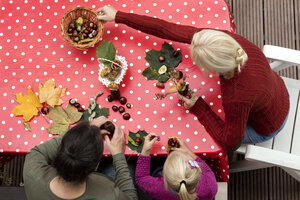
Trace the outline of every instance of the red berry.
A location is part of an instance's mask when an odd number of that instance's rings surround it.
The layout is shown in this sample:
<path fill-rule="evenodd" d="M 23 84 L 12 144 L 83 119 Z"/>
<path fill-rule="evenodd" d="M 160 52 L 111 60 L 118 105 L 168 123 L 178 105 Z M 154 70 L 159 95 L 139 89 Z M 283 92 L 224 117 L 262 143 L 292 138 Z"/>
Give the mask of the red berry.
<path fill-rule="evenodd" d="M 125 108 L 122 106 L 119 107 L 119 112 L 122 113 L 124 113 L 125 112 Z"/>
<path fill-rule="evenodd" d="M 129 120 L 131 117 L 129 113 L 125 113 L 123 116 L 124 121 L 125 120 Z"/>
<path fill-rule="evenodd" d="M 143 142 L 141 138 L 137 137 L 135 140 L 136 145 L 137 144 L 141 144 Z"/>
<path fill-rule="evenodd" d="M 118 106 L 114 105 L 112 106 L 112 110 L 116 112 L 117 111 L 119 110 Z"/>
<path fill-rule="evenodd" d="M 41 110 L 42 114 L 47 115 L 49 112 L 49 108 L 47 107 L 42 107 Z"/>

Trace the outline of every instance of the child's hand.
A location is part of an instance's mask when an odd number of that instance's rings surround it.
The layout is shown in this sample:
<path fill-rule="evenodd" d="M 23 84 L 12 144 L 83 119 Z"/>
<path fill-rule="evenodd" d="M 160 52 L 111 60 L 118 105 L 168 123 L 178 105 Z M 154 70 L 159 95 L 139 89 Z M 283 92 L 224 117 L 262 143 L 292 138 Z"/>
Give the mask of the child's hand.
<path fill-rule="evenodd" d="M 145 156 L 149 156 L 151 151 L 153 147 L 153 144 L 158 140 L 158 136 L 154 133 L 149 133 L 145 138 L 143 148 L 141 154 L 141 155 Z"/>
<path fill-rule="evenodd" d="M 185 97 L 185 96 L 182 95 L 177 92 L 177 94 L 180 100 L 184 101 L 184 106 L 187 110 L 188 109 L 192 108 L 198 99 L 199 97 L 191 90 L 189 90 L 189 92 L 191 96 L 191 98 L 190 99 Z"/>
<path fill-rule="evenodd" d="M 109 5 L 105 5 L 105 6 L 97 10 L 97 14 L 98 12 L 99 14 L 97 17 L 98 19 L 104 21 L 102 22 L 110 21 L 114 21 L 115 19 L 115 18 L 117 11 L 115 8 Z"/>
<path fill-rule="evenodd" d="M 183 152 L 184 154 L 188 154 L 193 158 L 191 159 L 195 160 L 197 156 L 193 153 L 191 149 L 186 145 L 184 141 L 183 141 L 179 138 L 177 138 L 178 141 L 180 146 L 178 147 L 180 148 L 172 148 L 172 150 L 177 151 Z"/>

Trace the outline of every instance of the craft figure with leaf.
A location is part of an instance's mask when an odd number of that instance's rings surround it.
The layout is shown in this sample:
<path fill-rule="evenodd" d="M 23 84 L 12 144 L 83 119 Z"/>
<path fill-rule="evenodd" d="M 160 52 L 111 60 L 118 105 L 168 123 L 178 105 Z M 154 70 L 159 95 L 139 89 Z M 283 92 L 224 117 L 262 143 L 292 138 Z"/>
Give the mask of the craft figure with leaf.
<path fill-rule="evenodd" d="M 142 151 L 145 138 L 148 134 L 147 132 L 143 130 L 139 130 L 139 131 L 135 133 L 130 131 L 129 130 L 129 134 L 127 136 L 128 141 L 127 146 L 132 150 L 134 150 L 138 152 L 138 153 L 142 153 L 140 152 Z"/>
<path fill-rule="evenodd" d="M 98 59 L 99 65 L 99 81 L 101 82 L 109 88 L 113 96 L 113 93 L 117 93 L 119 94 L 119 88 L 118 86 L 123 79 L 126 73 L 127 69 L 127 63 L 124 57 L 116 55 L 116 49 L 114 45 L 111 41 L 106 41 L 104 40 L 97 48 L 97 52 L 96 54 Z M 114 94 L 116 100 L 120 95 L 115 95 Z"/>
<path fill-rule="evenodd" d="M 100 117 L 98 116 L 103 116 L 108 117 L 109 113 L 109 109 L 107 108 L 101 108 L 100 109 L 99 104 L 96 103 L 96 99 L 103 94 L 100 90 L 94 97 L 89 100 L 90 101 L 90 105 L 89 105 L 88 109 L 79 111 L 82 112 L 82 116 L 80 120 L 83 121 L 91 121 L 95 118 Z"/>
<path fill-rule="evenodd" d="M 188 85 L 185 81 L 188 76 L 185 75 L 179 70 L 174 69 L 181 63 L 182 59 L 182 54 L 180 50 L 176 50 L 168 43 L 164 42 L 160 51 L 152 50 L 146 53 L 146 59 L 150 65 L 149 67 L 145 69 L 142 73 L 148 80 L 157 80 L 156 86 L 161 88 L 165 88 L 165 82 L 171 81 L 175 86 L 170 88 L 170 92 L 163 94 L 157 93 L 155 99 L 163 99 L 168 95 L 177 91 L 183 95 L 187 94 L 189 89 Z"/>
<path fill-rule="evenodd" d="M 64 110 L 61 106 L 57 106 L 51 107 L 50 106 L 48 116 L 53 122 L 53 124 L 49 125 L 51 126 L 47 128 L 48 132 L 54 135 L 62 135 L 66 133 L 69 129 L 69 127 L 70 125 L 75 123 L 80 120 L 83 114 L 81 112 L 80 113 L 76 107 L 69 104 Z"/>
<path fill-rule="evenodd" d="M 23 124 L 29 126 L 29 124 L 25 122 L 31 121 L 32 117 L 39 115 L 39 110 L 36 108 L 41 108 L 42 106 L 38 97 L 32 90 L 29 86 L 28 89 L 28 95 L 22 94 L 24 93 L 19 93 L 15 94 L 16 98 L 15 97 L 15 101 L 19 103 L 20 105 L 15 106 L 12 111 L 12 113 L 16 116 L 23 116 L 24 121 L 25 123 Z M 28 128 L 27 128 L 28 130 L 30 129 Z"/>

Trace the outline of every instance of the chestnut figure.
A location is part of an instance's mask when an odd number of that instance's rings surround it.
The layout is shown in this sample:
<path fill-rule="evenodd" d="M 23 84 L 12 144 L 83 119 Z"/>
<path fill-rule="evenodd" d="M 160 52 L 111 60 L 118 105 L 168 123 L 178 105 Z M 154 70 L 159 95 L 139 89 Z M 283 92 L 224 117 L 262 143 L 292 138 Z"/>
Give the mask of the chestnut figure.
<path fill-rule="evenodd" d="M 124 97 L 120 97 L 120 99 L 119 100 L 122 105 L 126 104 L 127 103 L 127 99 Z"/>
<path fill-rule="evenodd" d="M 49 108 L 47 107 L 42 107 L 41 110 L 42 114 L 47 115 L 49 112 Z"/>
<path fill-rule="evenodd" d="M 108 95 L 107 98 L 108 101 L 111 102 L 114 100 L 112 96 L 113 95 Z"/>
<path fill-rule="evenodd" d="M 137 137 L 135 140 L 135 143 L 139 145 L 143 142 L 141 138 Z"/>
<path fill-rule="evenodd" d="M 119 110 L 118 106 L 114 105 L 112 106 L 112 110 L 116 112 L 117 111 Z"/>
<path fill-rule="evenodd" d="M 112 122 L 108 121 L 106 122 L 100 126 L 100 130 L 104 130 L 103 129 L 108 131 L 109 132 L 111 133 L 109 134 L 114 134 L 115 128 L 114 124 Z"/>
<path fill-rule="evenodd" d="M 158 60 L 160 61 L 158 62 L 162 62 L 166 60 L 165 59 L 163 56 L 159 56 Z"/>
<path fill-rule="evenodd" d="M 124 113 L 125 112 L 125 108 L 122 106 L 119 107 L 119 112 L 122 113 Z"/>
<path fill-rule="evenodd" d="M 125 120 L 129 120 L 131 117 L 129 113 L 125 113 L 123 116 L 124 121 Z"/>

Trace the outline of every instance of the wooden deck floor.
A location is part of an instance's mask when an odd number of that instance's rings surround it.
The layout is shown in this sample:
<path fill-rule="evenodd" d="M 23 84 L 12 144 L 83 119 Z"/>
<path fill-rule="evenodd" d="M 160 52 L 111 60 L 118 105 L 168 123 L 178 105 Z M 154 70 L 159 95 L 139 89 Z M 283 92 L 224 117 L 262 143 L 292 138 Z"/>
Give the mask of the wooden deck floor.
<path fill-rule="evenodd" d="M 275 45 L 300 50 L 300 0 L 227 0 L 235 17 L 235 23 L 237 27 L 237 33 L 242 35 L 247 38 L 261 48 L 266 44 Z M 229 195 L 229 200 L 300 200 L 300 183 L 296 181 L 283 171 L 278 168 L 268 168 L 266 169 L 256 170 L 245 172 L 230 174 Z M 24 158 L 23 156 L 18 156 L 9 163 L 4 166 L 4 181 L 3 185 L 18 186 L 22 183 L 21 175 Z M 300 79 L 300 70 L 296 67 L 293 67 L 279 72 L 280 75 L 296 79 Z"/>

